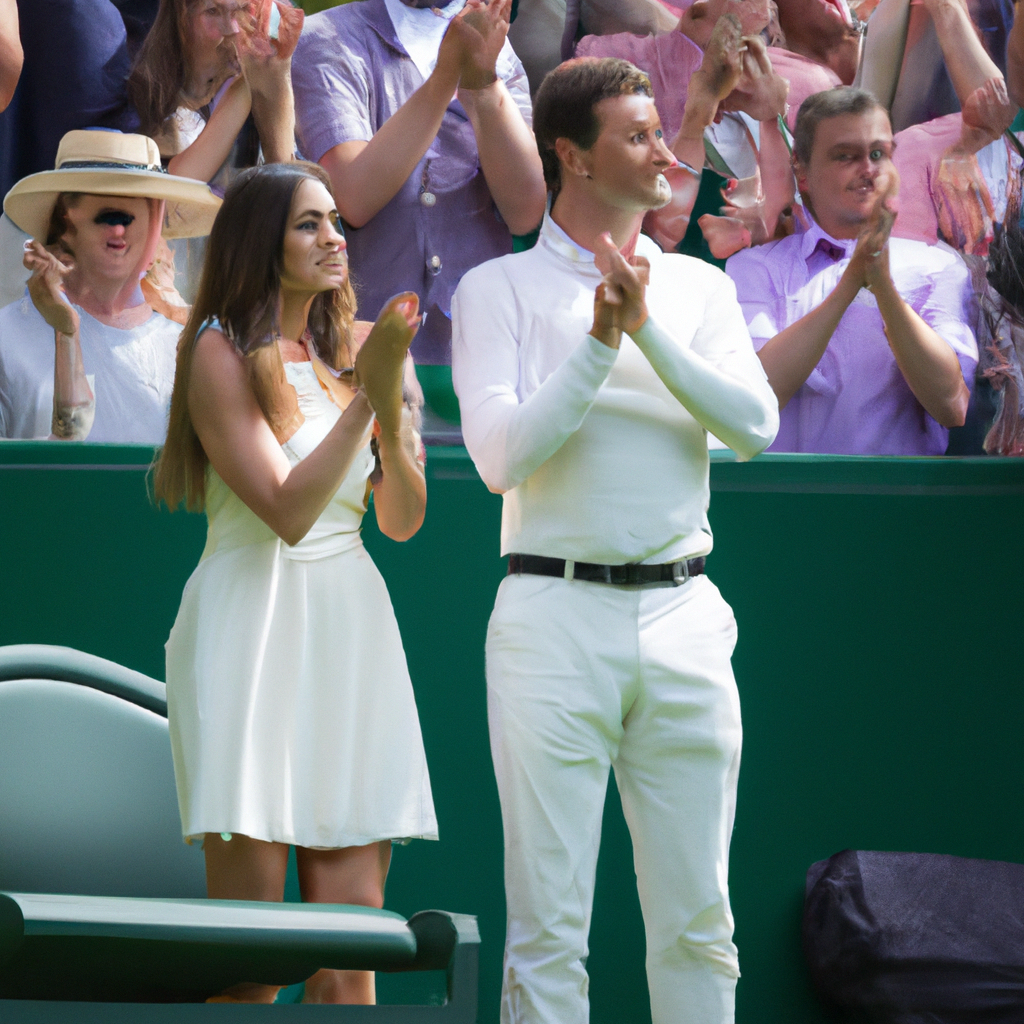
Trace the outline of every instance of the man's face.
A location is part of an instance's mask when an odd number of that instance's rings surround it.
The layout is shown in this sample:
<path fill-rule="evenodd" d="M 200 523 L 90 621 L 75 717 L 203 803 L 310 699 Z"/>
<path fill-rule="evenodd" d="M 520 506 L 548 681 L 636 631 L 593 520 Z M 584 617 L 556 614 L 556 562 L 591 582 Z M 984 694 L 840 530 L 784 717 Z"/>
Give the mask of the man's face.
<path fill-rule="evenodd" d="M 885 111 L 877 108 L 860 114 L 848 114 L 822 120 L 817 126 L 809 165 L 796 163 L 798 187 L 809 199 L 816 221 L 835 238 L 855 238 L 868 218 L 880 195 L 886 191 L 895 169 L 892 162 L 893 140 L 889 119 Z"/>
<path fill-rule="evenodd" d="M 594 108 L 600 127 L 598 138 L 589 151 L 579 151 L 581 162 L 593 180 L 599 196 L 611 207 L 637 212 L 661 208 L 671 200 L 671 190 L 663 172 L 676 161 L 663 140 L 660 120 L 653 100 L 641 94 L 630 94 L 602 99 Z"/>
<path fill-rule="evenodd" d="M 92 195 L 82 195 L 74 207 L 67 211 L 68 230 L 60 240 L 73 255 L 75 265 L 85 275 L 116 281 L 126 281 L 138 268 L 139 263 L 145 254 L 150 222 L 150 201 L 144 198 Z"/>

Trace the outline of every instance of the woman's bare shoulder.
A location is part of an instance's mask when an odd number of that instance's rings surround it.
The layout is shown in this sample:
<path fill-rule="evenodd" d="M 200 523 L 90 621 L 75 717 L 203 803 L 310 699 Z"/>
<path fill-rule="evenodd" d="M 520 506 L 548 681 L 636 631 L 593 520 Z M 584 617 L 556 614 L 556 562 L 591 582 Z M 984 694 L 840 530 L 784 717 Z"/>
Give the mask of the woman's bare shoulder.
<path fill-rule="evenodd" d="M 202 390 L 211 389 L 215 391 L 227 384 L 245 381 L 245 373 L 242 358 L 231 339 L 217 326 L 209 326 L 202 329 L 196 338 L 192 361 L 192 372 L 190 382 L 190 391 L 194 391 L 197 385 Z"/>

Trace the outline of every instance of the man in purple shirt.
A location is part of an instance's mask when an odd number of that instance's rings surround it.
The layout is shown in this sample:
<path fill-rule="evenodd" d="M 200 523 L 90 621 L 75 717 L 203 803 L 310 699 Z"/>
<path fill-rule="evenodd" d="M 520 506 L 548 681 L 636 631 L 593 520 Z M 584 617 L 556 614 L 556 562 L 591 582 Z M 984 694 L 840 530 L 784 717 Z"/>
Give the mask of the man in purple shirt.
<path fill-rule="evenodd" d="M 411 348 L 417 363 L 451 364 L 451 297 L 463 274 L 477 264 L 512 251 L 512 234 L 530 233 L 542 219 L 546 195 L 539 155 L 530 129 L 531 107 L 525 72 L 506 39 L 511 0 L 455 0 L 440 9 L 431 7 L 436 0 L 363 0 L 330 9 L 307 19 L 292 63 L 298 140 L 303 154 L 321 163 L 331 176 L 338 208 L 345 221 L 352 276 L 362 318 L 373 319 L 390 296 L 404 290 L 416 291 L 426 318 Z"/>
<path fill-rule="evenodd" d="M 889 204 L 899 184 L 892 162 L 893 138 L 888 115 L 869 94 L 845 86 L 809 97 L 799 109 L 794 142 L 794 168 L 811 224 L 804 232 L 736 254 L 727 262 L 754 344 L 782 410 L 780 430 L 771 451 L 941 456 L 948 445 L 948 428 L 964 423 L 978 354 L 966 311 L 971 295 L 968 272 L 959 256 L 946 246 L 889 237 L 893 216 Z"/>

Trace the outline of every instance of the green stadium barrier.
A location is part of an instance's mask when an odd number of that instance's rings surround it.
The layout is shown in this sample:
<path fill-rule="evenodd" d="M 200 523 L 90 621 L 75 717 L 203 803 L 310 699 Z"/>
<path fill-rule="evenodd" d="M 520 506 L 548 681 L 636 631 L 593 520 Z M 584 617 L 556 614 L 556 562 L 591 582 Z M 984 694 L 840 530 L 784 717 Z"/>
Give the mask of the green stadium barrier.
<path fill-rule="evenodd" d="M 777 455 L 738 465 L 727 453 L 713 457 L 711 517 L 717 543 L 707 570 L 736 611 L 740 633 L 734 663 L 743 703 L 745 742 L 730 876 L 742 970 L 738 996 L 738 1023 L 822 1024 L 802 966 L 799 925 L 804 873 L 810 864 L 844 848 L 914 850 L 1024 862 L 1024 690 L 1018 638 L 1024 615 L 1023 461 L 1004 459 L 883 459 Z M 493 595 L 505 569 L 497 549 L 501 499 L 485 491 L 463 449 L 430 449 L 427 520 L 419 534 L 402 546 L 380 537 L 369 514 L 364 539 L 390 586 L 416 690 L 442 838 L 395 849 L 386 907 L 406 916 L 429 904 L 478 915 L 481 938 L 479 1021 L 496 1023 L 504 926 L 500 818 L 486 735 L 483 640 Z M 205 533 L 203 518 L 152 508 L 145 491 L 146 449 L 33 442 L 0 444 L 0 642 L 70 645 L 162 679 L 164 643 L 185 581 L 198 559 Z M 643 970 L 643 940 L 628 837 L 613 785 L 606 810 L 589 961 L 593 1024 L 640 1024 L 649 1018 Z M 382 998 L 393 978 L 380 977 Z"/>

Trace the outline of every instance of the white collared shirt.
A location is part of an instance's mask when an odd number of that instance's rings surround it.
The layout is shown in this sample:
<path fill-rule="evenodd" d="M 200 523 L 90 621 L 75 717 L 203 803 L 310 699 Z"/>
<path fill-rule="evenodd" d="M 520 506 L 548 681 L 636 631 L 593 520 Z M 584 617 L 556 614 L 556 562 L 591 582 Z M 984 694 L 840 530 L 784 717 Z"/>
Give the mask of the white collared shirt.
<path fill-rule="evenodd" d="M 750 343 L 731 281 L 715 267 L 685 256 L 663 253 L 643 235 L 636 250 L 652 262 L 646 298 L 651 317 L 633 340 L 624 335 L 617 351 L 588 335 L 593 319 L 594 291 L 602 276 L 592 257 L 546 216 L 535 249 L 487 262 L 466 274 L 453 299 L 453 381 L 460 400 L 464 440 L 486 485 L 504 495 L 501 550 L 601 563 L 666 562 L 707 553 L 713 544 L 707 518 L 709 461 L 705 427 L 683 406 L 689 372 L 698 365 L 703 401 L 721 415 L 721 430 L 744 458 L 770 444 L 778 424 L 777 403 Z"/>
<path fill-rule="evenodd" d="M 399 0 L 384 0 L 398 39 L 425 80 L 436 66 L 440 45 L 449 23 L 465 6 L 465 0 L 452 0 L 447 5 L 428 8 L 411 8 Z"/>

